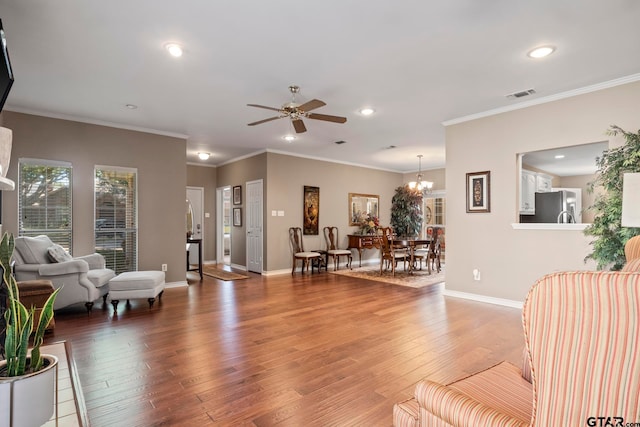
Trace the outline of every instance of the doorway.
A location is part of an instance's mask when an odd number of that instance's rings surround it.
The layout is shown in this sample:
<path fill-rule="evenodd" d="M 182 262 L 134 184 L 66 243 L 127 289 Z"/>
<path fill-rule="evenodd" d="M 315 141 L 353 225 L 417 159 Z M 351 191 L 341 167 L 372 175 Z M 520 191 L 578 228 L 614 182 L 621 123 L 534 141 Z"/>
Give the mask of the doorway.
<path fill-rule="evenodd" d="M 204 242 L 204 187 L 187 187 L 186 193 L 187 209 L 191 211 L 191 239 L 201 239 L 201 246 Z M 189 265 L 193 264 L 197 265 L 199 262 L 198 249 L 196 245 L 195 250 L 191 250 L 192 245 L 188 248 L 189 260 Z"/>
<path fill-rule="evenodd" d="M 440 257 L 441 263 L 445 263 L 446 233 L 446 190 L 434 190 L 423 197 L 423 221 L 422 238 L 429 238 L 428 234 L 434 230 L 436 231 L 440 244 Z"/>
<path fill-rule="evenodd" d="M 217 200 L 216 221 L 217 229 L 223 231 L 217 233 L 216 254 L 217 252 L 216 260 L 219 265 L 231 266 L 231 238 L 230 234 L 231 228 L 230 224 L 231 216 L 231 187 L 229 186 L 219 188 L 216 190 Z"/>
<path fill-rule="evenodd" d="M 263 180 L 257 180 L 255 181 L 250 181 L 246 183 L 247 194 L 246 203 L 246 226 L 247 270 L 251 272 L 262 274 L 263 264 Z"/>

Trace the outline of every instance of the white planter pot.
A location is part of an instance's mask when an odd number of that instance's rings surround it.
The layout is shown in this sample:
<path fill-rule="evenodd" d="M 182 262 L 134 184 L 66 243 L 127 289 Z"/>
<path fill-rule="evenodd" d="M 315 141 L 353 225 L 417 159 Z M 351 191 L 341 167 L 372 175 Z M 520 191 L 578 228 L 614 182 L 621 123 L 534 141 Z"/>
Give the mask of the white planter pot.
<path fill-rule="evenodd" d="M 37 372 L 17 377 L 0 377 L 0 427 L 24 427 L 41 426 L 51 418 L 54 412 L 58 360 L 56 356 L 43 354 L 42 357 L 49 362 L 45 368 Z M 1 361 L 0 370 L 4 367 L 7 361 Z"/>

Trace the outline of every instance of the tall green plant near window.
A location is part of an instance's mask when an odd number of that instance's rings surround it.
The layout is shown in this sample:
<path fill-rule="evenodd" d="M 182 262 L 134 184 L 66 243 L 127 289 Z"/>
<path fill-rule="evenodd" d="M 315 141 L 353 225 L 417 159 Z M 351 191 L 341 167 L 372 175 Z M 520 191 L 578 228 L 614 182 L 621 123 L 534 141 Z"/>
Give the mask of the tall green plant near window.
<path fill-rule="evenodd" d="M 598 269 L 620 270 L 625 263 L 624 246 L 628 239 L 640 233 L 640 228 L 621 227 L 623 174 L 640 172 L 640 131 L 636 133 L 628 132 L 617 126 L 611 126 L 606 134 L 614 136 L 621 135 L 625 138 L 625 144 L 605 151 L 602 156 L 595 159 L 598 169 L 595 180 L 589 183 L 588 192 L 597 192 L 594 204 L 588 208 L 595 211 L 595 217 L 593 223 L 584 230 L 585 235 L 596 237 L 591 243 L 594 251 L 585 258 L 585 260 L 592 259 L 597 262 Z"/>
<path fill-rule="evenodd" d="M 422 203 L 422 196 L 420 192 L 409 188 L 407 184 L 396 189 L 392 199 L 391 216 L 391 226 L 396 234 L 400 236 L 418 236 L 421 229 L 423 220 L 421 207 Z"/>

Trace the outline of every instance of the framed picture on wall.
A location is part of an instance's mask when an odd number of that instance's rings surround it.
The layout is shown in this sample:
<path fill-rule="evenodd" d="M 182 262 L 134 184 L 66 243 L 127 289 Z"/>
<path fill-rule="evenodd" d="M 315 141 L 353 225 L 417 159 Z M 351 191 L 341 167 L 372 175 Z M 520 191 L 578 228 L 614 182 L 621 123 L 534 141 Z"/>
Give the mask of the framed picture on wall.
<path fill-rule="evenodd" d="M 303 205 L 303 235 L 319 235 L 319 187 L 308 186 L 304 186 Z"/>
<path fill-rule="evenodd" d="M 490 212 L 490 171 L 484 171 L 482 172 L 466 173 L 466 212 L 473 213 Z"/>
<path fill-rule="evenodd" d="M 242 226 L 242 208 L 233 208 L 233 226 L 239 227 Z"/>
<path fill-rule="evenodd" d="M 233 205 L 241 205 L 242 203 L 242 187 L 240 186 L 234 186 L 233 189 Z"/>

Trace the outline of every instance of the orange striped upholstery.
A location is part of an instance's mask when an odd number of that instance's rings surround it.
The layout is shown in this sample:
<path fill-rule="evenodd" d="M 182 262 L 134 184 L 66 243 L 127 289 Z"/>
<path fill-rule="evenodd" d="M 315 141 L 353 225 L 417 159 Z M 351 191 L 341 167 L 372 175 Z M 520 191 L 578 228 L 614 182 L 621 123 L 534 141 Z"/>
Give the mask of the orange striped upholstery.
<path fill-rule="evenodd" d="M 393 418 L 395 427 L 419 427 L 418 420 L 419 408 L 416 400 L 412 398 L 402 402 L 395 404 L 393 408 Z"/>
<path fill-rule="evenodd" d="M 441 425 L 446 426 L 460 426 L 464 425 L 477 426 L 528 426 L 531 417 L 532 403 L 532 385 L 522 377 L 519 368 L 507 362 L 503 362 L 486 370 L 445 386 L 429 381 L 422 381 L 416 386 L 415 396 L 420 406 L 421 426 Z"/>
<path fill-rule="evenodd" d="M 544 276 L 529 291 L 523 307 L 523 322 L 526 346 L 526 359 L 521 370 L 511 364 L 504 362 L 445 386 L 426 380 L 420 382 L 415 389 L 415 402 L 406 407 L 403 415 L 399 405 L 394 406 L 394 426 L 415 426 L 415 403 L 418 406 L 417 426 L 444 427 L 465 426 L 472 427 L 531 426 L 536 427 L 602 425 L 597 417 L 611 417 L 611 425 L 634 424 L 640 421 L 640 272 L 589 272 L 556 273 Z"/>
<path fill-rule="evenodd" d="M 526 346 L 523 349 L 522 359 L 521 372 L 521 376 L 530 383 L 532 382 L 531 373 L 531 369 L 528 356 L 528 352 Z"/>
<path fill-rule="evenodd" d="M 622 267 L 622 271 L 626 271 L 632 273 L 640 273 L 640 257 L 635 259 L 628 262 Z"/>
<path fill-rule="evenodd" d="M 625 257 L 627 262 L 640 258 L 640 235 L 633 237 L 626 242 L 625 247 Z"/>
<path fill-rule="evenodd" d="M 613 272 L 573 272 L 551 274 L 540 279 L 530 290 L 523 308 L 523 323 L 530 356 L 534 394 L 533 426 L 571 426 L 586 425 L 588 417 L 623 417 L 626 422 L 638 422 L 640 414 L 640 352 L 638 348 L 640 341 L 640 274 Z"/>
<path fill-rule="evenodd" d="M 626 272 L 640 272 L 640 258 L 637 258 L 627 262 L 624 266 L 621 271 Z"/>

